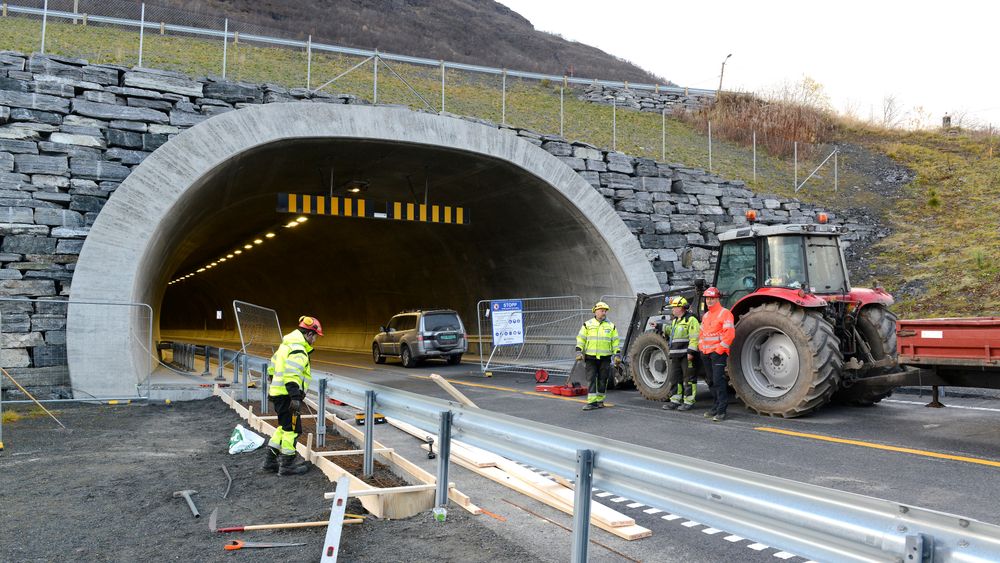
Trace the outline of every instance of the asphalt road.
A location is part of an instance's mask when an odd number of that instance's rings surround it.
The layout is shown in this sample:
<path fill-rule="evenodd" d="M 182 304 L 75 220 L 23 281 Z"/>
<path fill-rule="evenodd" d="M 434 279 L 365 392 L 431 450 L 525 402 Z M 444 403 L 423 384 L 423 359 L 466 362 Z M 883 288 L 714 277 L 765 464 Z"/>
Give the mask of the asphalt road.
<path fill-rule="evenodd" d="M 634 390 L 609 391 L 609 409 L 581 412 L 582 400 L 535 393 L 532 375 L 495 373 L 491 378 L 484 377 L 474 361 L 448 367 L 444 362 L 429 361 L 414 369 L 405 369 L 394 359 L 378 367 L 367 354 L 316 352 L 314 369 L 447 399 L 447 395 L 427 377 L 433 372 L 444 376 L 481 407 L 531 420 L 776 476 L 956 514 L 1000 525 L 995 499 L 1000 497 L 1000 406 L 995 399 L 948 397 L 944 409 L 925 408 L 930 397 L 899 393 L 872 408 L 829 406 L 812 416 L 787 420 L 756 416 L 736 401 L 729 407 L 729 420 L 716 424 L 701 416 L 711 404 L 707 388 L 700 387 L 696 408 L 685 413 L 662 411 L 659 404 L 646 401 Z M 776 558 L 799 562 L 803 559 L 709 527 L 605 491 L 597 491 L 596 499 L 636 518 L 636 522 L 653 530 L 653 538 L 626 543 L 598 530 L 594 537 L 637 560 L 717 560 L 772 561 Z M 480 478 L 461 479 L 462 486 L 475 499 L 492 499 L 486 510 L 516 514 L 519 509 L 495 500 L 519 496 Z M 537 526 L 559 529 L 533 519 L 517 540 L 530 545 L 539 544 Z M 500 534 L 511 534 L 510 520 L 492 525 Z M 544 514 L 568 525 L 570 519 L 552 510 Z M 602 551 L 614 560 L 622 559 L 601 548 L 591 549 L 593 557 Z M 563 532 L 562 547 L 569 544 L 569 533 Z M 548 508 L 531 502 L 529 509 Z M 545 545 L 534 545 L 534 549 L 546 552 Z"/>

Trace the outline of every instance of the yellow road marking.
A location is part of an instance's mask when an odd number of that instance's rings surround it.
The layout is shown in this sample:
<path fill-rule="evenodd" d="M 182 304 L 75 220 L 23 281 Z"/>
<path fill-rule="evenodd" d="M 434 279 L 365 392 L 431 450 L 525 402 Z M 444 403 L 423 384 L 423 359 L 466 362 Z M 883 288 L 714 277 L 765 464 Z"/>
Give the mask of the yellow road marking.
<path fill-rule="evenodd" d="M 791 436 L 807 438 L 824 441 L 858 446 L 935 458 L 951 460 L 996 467 L 1000 467 L 1000 461 L 996 461 L 929 451 L 895 446 L 891 446 L 856 440 L 837 438 L 815 434 L 797 432 L 770 427 L 757 427 L 756 430 Z"/>
<path fill-rule="evenodd" d="M 374 368 L 358 365 L 335 362 L 320 360 L 314 360 L 314 363 L 319 363 L 331 365 L 335 365 L 344 367 L 348 367 L 362 369 L 370 371 L 374 371 Z"/>
<path fill-rule="evenodd" d="M 586 403 L 586 399 L 579 399 L 551 394 L 552 393 L 542 393 L 534 391 L 524 391 L 512 388 L 476 383 L 459 381 L 451 379 L 445 379 L 450 383 L 456 385 L 462 385 L 472 387 L 503 391 L 545 398 L 557 399 L 582 403 Z M 406 374 L 414 377 L 424 379 L 430 379 L 429 376 L 410 374 Z M 611 403 L 605 403 L 606 406 L 615 406 Z"/>

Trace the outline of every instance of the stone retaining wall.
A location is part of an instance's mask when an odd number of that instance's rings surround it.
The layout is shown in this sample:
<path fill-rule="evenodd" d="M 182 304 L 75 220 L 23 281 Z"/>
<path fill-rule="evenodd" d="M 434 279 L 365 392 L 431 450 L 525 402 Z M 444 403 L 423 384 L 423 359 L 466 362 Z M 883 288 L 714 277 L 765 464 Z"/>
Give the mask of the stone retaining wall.
<path fill-rule="evenodd" d="M 696 109 L 712 103 L 714 95 L 700 95 L 690 94 L 686 88 L 684 92 L 639 90 L 626 87 L 614 87 L 598 85 L 589 85 L 578 99 L 588 102 L 609 105 L 616 105 L 620 108 L 627 108 L 642 111 L 660 113 L 664 111 L 669 114 L 679 110 Z"/>
<path fill-rule="evenodd" d="M 217 114 L 254 104 L 294 101 L 343 104 L 368 103 L 349 95 L 333 95 L 269 85 L 228 82 L 156 70 L 92 64 L 76 59 L 0 51 L 0 296 L 64 301 L 70 295 L 75 263 L 90 228 L 109 196 L 140 162 L 175 134 Z M 556 136 L 503 127 L 563 160 L 605 197 L 644 247 L 661 286 L 689 284 L 695 277 L 710 277 L 710 252 L 696 251 L 695 270 L 683 270 L 678 254 L 687 243 L 714 243 L 718 232 L 745 221 L 743 214 L 749 208 L 758 209 L 763 223 L 813 220 L 814 208 L 796 201 L 755 194 L 738 181 L 728 181 L 700 170 L 607 151 Z M 51 358 L 65 357 L 65 306 L 54 313 L 50 304 L 0 302 L 3 324 L 2 363 L 26 386 L 42 388 L 68 385 L 68 373 Z M 854 239 L 870 235 L 870 227 L 854 222 Z"/>

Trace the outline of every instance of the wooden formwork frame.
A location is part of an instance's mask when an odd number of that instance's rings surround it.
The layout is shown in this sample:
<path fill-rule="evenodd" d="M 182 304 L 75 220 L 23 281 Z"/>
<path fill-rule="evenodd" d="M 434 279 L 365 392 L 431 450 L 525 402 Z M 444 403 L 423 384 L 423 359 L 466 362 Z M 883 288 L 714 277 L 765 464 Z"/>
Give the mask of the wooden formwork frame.
<path fill-rule="evenodd" d="M 348 477 L 351 496 L 357 496 L 367 511 L 378 518 L 398 519 L 410 517 L 434 507 L 436 478 L 400 455 L 376 441 L 373 445 L 374 453 L 380 457 L 381 461 L 406 480 L 418 485 L 389 488 L 380 488 L 369 485 L 329 459 L 334 456 L 327 452 L 317 452 L 312 449 L 312 435 L 309 434 L 305 443 L 296 443 L 296 449 L 300 455 L 319 469 L 334 483 L 341 477 Z M 231 391 L 227 391 L 215 385 L 212 393 L 219 397 L 256 431 L 266 436 L 272 436 L 276 427 L 268 422 L 272 418 L 255 415 L 251 409 L 240 404 Z M 364 434 L 348 423 L 327 412 L 326 418 L 342 435 L 363 444 Z M 450 485 L 448 498 L 472 514 L 480 514 L 482 510 L 470 502 L 470 498 Z M 319 412 L 316 403 L 310 399 L 306 399 L 306 403 Z"/>

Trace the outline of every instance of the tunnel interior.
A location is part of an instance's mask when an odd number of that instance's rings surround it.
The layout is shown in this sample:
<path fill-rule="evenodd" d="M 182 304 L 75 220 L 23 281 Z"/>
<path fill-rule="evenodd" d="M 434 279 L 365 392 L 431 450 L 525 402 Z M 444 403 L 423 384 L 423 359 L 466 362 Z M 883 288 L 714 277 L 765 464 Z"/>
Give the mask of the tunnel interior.
<path fill-rule="evenodd" d="M 159 247 L 166 248 L 156 280 L 160 338 L 191 337 L 234 339 L 237 327 L 232 304 L 235 299 L 275 309 L 285 332 L 305 313 L 322 320 L 327 335 L 317 344 L 326 349 L 368 350 L 373 335 L 393 314 L 406 309 L 449 308 L 458 310 L 470 334 L 477 333 L 476 304 L 481 299 L 577 295 L 587 302 L 605 293 L 631 293 L 625 273 L 608 244 L 592 224 L 559 190 L 514 164 L 475 153 L 432 146 L 363 139 L 321 138 L 276 141 L 240 154 L 219 165 L 188 189 L 175 205 L 169 231 L 157 233 Z M 361 198 L 379 205 L 383 202 L 423 203 L 463 207 L 469 224 L 461 225 L 387 219 L 310 215 L 300 223 L 297 215 L 278 211 L 278 193 Z M 360 194 L 347 191 L 361 185 Z"/>

